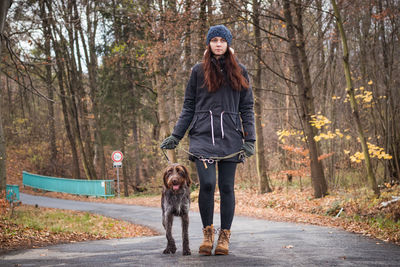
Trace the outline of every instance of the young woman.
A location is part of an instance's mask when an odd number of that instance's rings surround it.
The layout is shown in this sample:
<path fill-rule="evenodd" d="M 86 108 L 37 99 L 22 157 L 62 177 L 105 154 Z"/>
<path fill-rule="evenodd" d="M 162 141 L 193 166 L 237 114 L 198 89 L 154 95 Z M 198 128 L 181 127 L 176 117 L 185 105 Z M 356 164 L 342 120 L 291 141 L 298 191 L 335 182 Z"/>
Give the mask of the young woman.
<path fill-rule="evenodd" d="M 211 255 L 214 243 L 213 215 L 214 211 L 214 194 L 216 183 L 216 169 L 218 164 L 218 184 L 221 200 L 220 206 L 221 220 L 221 228 L 215 252 L 216 255 L 227 255 L 229 251 L 230 230 L 234 214 L 235 205 L 234 184 L 236 164 L 243 161 L 243 154 L 248 157 L 254 154 L 255 130 L 254 124 L 253 97 L 247 72 L 244 66 L 238 63 L 231 48 L 232 36 L 229 30 L 223 25 L 211 26 L 206 39 L 207 49 L 204 55 L 203 62 L 194 66 L 185 93 L 183 108 L 180 116 L 172 134 L 163 141 L 160 147 L 166 149 L 174 149 L 188 130 L 190 141 L 189 151 L 191 160 L 195 161 L 200 183 L 199 206 L 203 227 L 204 240 L 199 249 L 199 254 L 206 255 Z"/>

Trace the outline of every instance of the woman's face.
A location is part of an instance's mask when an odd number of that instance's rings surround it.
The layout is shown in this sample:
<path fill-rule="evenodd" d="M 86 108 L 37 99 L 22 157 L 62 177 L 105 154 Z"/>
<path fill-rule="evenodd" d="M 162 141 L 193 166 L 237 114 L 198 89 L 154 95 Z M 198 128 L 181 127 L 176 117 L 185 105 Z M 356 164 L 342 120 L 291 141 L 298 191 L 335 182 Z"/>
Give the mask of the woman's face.
<path fill-rule="evenodd" d="M 223 55 L 224 55 L 227 50 L 228 46 L 227 42 L 224 38 L 220 37 L 215 37 L 210 40 L 210 45 L 212 53 L 218 58 L 219 57 Z"/>

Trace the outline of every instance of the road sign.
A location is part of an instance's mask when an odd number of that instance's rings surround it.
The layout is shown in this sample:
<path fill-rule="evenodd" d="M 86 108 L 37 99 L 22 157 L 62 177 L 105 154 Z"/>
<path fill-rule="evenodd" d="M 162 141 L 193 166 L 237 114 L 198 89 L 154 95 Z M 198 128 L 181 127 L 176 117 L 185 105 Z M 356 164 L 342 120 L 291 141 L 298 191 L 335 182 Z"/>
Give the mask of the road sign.
<path fill-rule="evenodd" d="M 122 166 L 122 162 L 113 162 L 113 167 L 116 168 L 121 168 Z"/>
<path fill-rule="evenodd" d="M 112 160 L 115 162 L 122 162 L 123 158 L 123 156 L 122 152 L 117 150 L 118 151 L 114 151 L 111 156 Z"/>
<path fill-rule="evenodd" d="M 119 175 L 119 168 L 123 167 L 122 166 L 123 155 L 122 152 L 117 150 L 112 153 L 111 157 L 113 161 L 113 167 L 116 168 L 117 172 L 117 187 L 118 197 L 120 196 L 120 192 Z"/>

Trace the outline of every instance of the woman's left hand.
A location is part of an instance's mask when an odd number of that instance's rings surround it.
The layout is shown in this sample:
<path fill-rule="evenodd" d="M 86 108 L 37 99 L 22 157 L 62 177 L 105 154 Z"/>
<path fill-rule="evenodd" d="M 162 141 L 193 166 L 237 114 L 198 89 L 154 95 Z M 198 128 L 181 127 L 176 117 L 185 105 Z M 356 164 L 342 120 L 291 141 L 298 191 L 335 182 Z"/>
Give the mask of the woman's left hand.
<path fill-rule="evenodd" d="M 255 149 L 254 142 L 250 141 L 245 141 L 243 145 L 242 144 L 242 149 L 244 152 L 246 157 L 250 157 L 250 156 L 254 155 L 255 151 Z"/>

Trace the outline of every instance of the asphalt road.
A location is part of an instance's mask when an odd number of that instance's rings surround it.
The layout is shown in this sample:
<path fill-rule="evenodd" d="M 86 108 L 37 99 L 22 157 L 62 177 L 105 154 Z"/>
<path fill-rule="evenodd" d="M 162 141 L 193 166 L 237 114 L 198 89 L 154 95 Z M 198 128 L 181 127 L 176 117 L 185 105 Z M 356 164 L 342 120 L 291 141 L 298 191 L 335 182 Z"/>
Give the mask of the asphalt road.
<path fill-rule="evenodd" d="M 191 212 L 190 216 L 189 237 L 192 256 L 182 256 L 180 218 L 175 218 L 173 232 L 177 246 L 177 252 L 173 255 L 163 255 L 162 252 L 166 245 L 166 240 L 161 223 L 161 208 L 155 208 L 126 205 L 95 203 L 65 200 L 21 194 L 20 198 L 24 204 L 91 212 L 148 226 L 160 232 L 161 236 L 95 241 L 57 245 L 42 248 L 16 251 L 0 256 L 0 266 L 209 266 L 348 266 L 400 266 L 400 247 L 377 240 L 331 228 L 299 224 L 274 222 L 246 217 L 235 216 L 232 228 L 230 255 L 226 256 L 200 256 L 197 251 L 202 239 L 200 215 L 195 212 Z M 214 223 L 219 226 L 219 217 L 216 213 Z"/>

